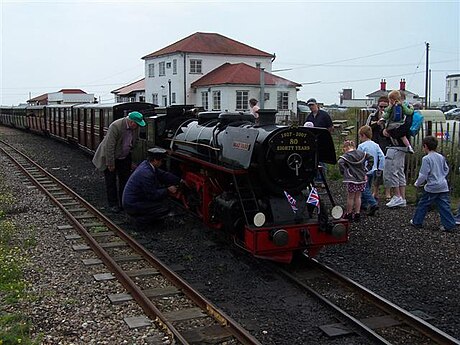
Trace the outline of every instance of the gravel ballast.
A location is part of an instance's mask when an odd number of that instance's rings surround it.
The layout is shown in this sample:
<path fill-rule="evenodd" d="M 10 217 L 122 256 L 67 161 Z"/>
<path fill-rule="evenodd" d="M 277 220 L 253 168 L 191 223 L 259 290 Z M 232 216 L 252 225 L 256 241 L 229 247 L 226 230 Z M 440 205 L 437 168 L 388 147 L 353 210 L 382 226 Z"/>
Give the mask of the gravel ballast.
<path fill-rule="evenodd" d="M 263 261 L 255 259 L 231 245 L 219 234 L 205 228 L 193 218 L 187 217 L 184 225 L 150 234 L 136 234 L 129 223 L 125 228 L 138 238 L 148 240 L 147 246 L 165 262 L 180 264 L 187 268 L 183 277 L 214 303 L 243 325 L 264 344 L 366 344 L 365 340 L 354 337 L 329 339 L 318 330 L 317 325 L 337 322 L 332 314 L 315 302 L 300 294 L 298 290 L 273 273 Z M 442 233 L 436 230 L 439 226 L 439 216 L 431 211 L 424 230 L 410 228 L 409 221 L 414 211 L 414 205 L 397 209 L 386 209 L 383 203 L 377 217 L 363 217 L 361 223 L 352 225 L 349 244 L 324 248 L 318 259 L 407 310 L 420 310 L 435 318 L 430 322 L 455 337 L 460 339 L 460 306 L 458 294 L 460 283 L 460 233 Z M 103 175 L 95 171 L 89 156 L 62 143 L 10 129 L 0 128 L 1 138 L 17 146 L 103 212 L 106 206 Z M 50 314 L 48 322 L 54 325 L 47 330 L 56 328 L 59 320 L 66 319 L 62 324 L 82 325 L 86 322 L 86 328 L 79 328 L 78 334 L 63 335 L 64 343 L 85 344 L 100 328 L 84 316 L 102 307 L 91 307 L 95 300 L 106 307 L 105 312 L 111 314 L 115 310 L 98 291 L 104 288 L 104 284 L 94 282 L 90 274 L 84 277 L 77 273 L 71 291 L 89 296 L 90 287 L 97 290 L 87 303 L 69 308 L 74 311 L 66 318 L 58 318 L 65 305 L 65 297 L 56 297 L 53 303 L 46 304 Z M 73 259 L 71 252 L 54 258 L 53 254 L 59 253 L 66 244 L 48 243 L 53 250 L 44 251 L 45 258 L 38 254 L 31 259 L 47 267 L 50 260 L 50 271 L 59 268 L 62 273 L 50 274 L 56 281 L 37 273 L 33 280 L 35 288 L 51 289 L 56 286 L 56 295 L 61 296 L 60 282 L 72 280 L 67 276 L 73 271 L 78 272 L 78 259 Z M 43 219 L 29 215 L 31 221 L 36 219 L 42 227 L 55 230 L 60 220 L 51 221 L 58 214 L 47 200 L 32 203 L 34 212 L 44 213 Z M 146 335 L 129 330 L 122 322 L 108 326 L 106 333 L 120 335 L 130 344 L 141 344 Z M 338 204 L 345 205 L 344 188 L 340 182 L 330 182 Z M 40 305 L 30 305 L 32 315 L 43 313 Z M 9 181 L 11 172 L 2 164 L 2 177 Z M 124 221 L 124 216 L 107 213 L 114 221 Z M 18 195 L 35 194 L 33 190 L 18 190 Z M 13 188 L 24 188 L 19 182 L 13 182 Z M 84 340 L 79 339 L 83 335 L 89 336 Z M 57 242 L 54 238 L 47 242 Z"/>

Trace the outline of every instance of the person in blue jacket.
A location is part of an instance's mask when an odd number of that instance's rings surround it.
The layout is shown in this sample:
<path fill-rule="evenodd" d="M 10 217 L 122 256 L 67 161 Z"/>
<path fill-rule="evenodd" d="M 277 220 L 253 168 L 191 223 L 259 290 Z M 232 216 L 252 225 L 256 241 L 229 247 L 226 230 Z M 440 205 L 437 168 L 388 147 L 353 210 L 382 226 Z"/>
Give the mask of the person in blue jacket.
<path fill-rule="evenodd" d="M 126 213 L 134 219 L 136 228 L 142 230 L 151 226 L 157 223 L 169 213 L 170 209 L 166 200 L 169 194 L 176 194 L 178 186 L 181 182 L 181 179 L 173 174 L 165 171 L 160 168 L 166 155 L 166 150 L 159 148 L 153 148 L 148 150 L 148 157 L 136 169 L 129 178 L 124 190 L 122 200 L 123 207 Z"/>

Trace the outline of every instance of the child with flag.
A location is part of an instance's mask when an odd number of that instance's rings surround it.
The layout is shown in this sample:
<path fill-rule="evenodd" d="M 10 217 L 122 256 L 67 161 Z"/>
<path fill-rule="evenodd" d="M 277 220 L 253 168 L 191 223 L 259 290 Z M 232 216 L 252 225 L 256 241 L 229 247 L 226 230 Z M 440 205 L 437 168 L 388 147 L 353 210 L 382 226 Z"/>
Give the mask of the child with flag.
<path fill-rule="evenodd" d="M 343 177 L 343 181 L 347 187 L 347 200 L 346 211 L 344 218 L 354 222 L 360 222 L 361 194 L 365 189 L 367 181 L 367 167 L 372 167 L 373 161 L 373 157 L 367 153 L 360 150 L 356 150 L 356 146 L 353 140 L 345 140 L 343 144 L 343 150 L 344 154 L 338 159 L 339 170 Z"/>

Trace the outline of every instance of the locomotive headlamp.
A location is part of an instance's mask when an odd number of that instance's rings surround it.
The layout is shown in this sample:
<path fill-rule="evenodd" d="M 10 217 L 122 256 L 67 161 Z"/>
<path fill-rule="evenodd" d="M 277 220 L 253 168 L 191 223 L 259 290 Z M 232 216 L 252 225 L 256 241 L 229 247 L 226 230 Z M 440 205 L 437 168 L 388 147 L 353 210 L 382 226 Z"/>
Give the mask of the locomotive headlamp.
<path fill-rule="evenodd" d="M 286 230 L 282 229 L 277 229 L 272 232 L 272 239 L 273 243 L 277 246 L 284 246 L 288 244 L 288 240 L 289 238 L 288 233 Z"/>
<path fill-rule="evenodd" d="M 336 220 L 337 220 L 343 217 L 344 212 L 342 207 L 337 205 L 338 206 L 334 206 L 331 211 L 331 216 Z"/>
<path fill-rule="evenodd" d="M 340 238 L 344 236 L 346 232 L 346 227 L 342 224 L 334 224 L 333 228 L 332 229 L 331 234 L 335 237 Z"/>
<path fill-rule="evenodd" d="M 266 220 L 265 214 L 261 212 L 259 212 L 254 216 L 253 221 L 253 222 L 256 227 L 260 227 L 264 225 Z"/>

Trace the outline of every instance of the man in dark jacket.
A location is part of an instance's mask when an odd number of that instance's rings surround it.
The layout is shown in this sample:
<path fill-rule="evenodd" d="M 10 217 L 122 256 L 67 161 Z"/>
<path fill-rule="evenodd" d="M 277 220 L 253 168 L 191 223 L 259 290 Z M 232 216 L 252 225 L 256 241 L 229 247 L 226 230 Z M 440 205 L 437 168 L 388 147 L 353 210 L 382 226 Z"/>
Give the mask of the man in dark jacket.
<path fill-rule="evenodd" d="M 159 168 L 161 166 L 166 155 L 166 150 L 159 148 L 153 148 L 148 150 L 148 158 L 142 162 L 131 175 L 124 189 L 122 201 L 125 212 L 135 220 L 135 224 L 138 229 L 143 229 L 152 225 L 168 214 L 170 210 L 167 204 L 166 199 L 169 193 L 174 194 L 177 192 L 177 186 L 181 182 L 180 178 Z"/>

